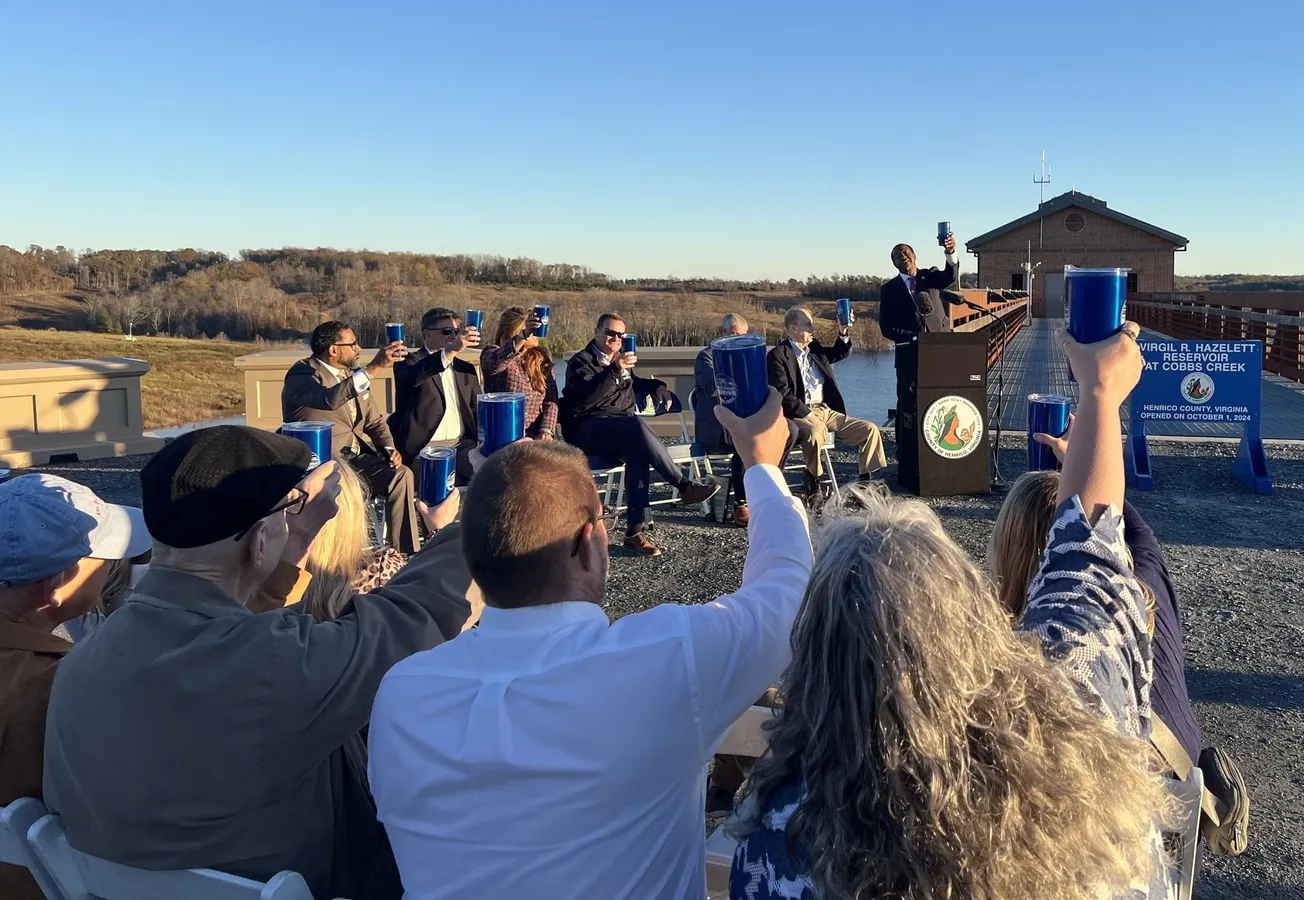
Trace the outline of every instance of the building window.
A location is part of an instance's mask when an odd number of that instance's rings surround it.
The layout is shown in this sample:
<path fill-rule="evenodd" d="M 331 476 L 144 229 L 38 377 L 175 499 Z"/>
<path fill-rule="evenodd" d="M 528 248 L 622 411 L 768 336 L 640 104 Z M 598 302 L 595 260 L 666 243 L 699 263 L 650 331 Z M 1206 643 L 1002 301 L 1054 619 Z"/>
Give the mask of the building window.
<path fill-rule="evenodd" d="M 1139 280 L 1137 272 L 1129 272 L 1126 277 L 1126 290 L 1130 293 L 1139 291 L 1138 282 Z"/>
<path fill-rule="evenodd" d="M 1010 288 L 1013 290 L 1026 290 L 1026 274 L 1021 272 L 1019 273 L 1012 273 L 1010 276 Z"/>
<path fill-rule="evenodd" d="M 1066 229 L 1072 233 L 1077 233 L 1082 231 L 1085 226 L 1085 219 L 1080 213 L 1071 213 L 1066 217 L 1065 222 Z"/>

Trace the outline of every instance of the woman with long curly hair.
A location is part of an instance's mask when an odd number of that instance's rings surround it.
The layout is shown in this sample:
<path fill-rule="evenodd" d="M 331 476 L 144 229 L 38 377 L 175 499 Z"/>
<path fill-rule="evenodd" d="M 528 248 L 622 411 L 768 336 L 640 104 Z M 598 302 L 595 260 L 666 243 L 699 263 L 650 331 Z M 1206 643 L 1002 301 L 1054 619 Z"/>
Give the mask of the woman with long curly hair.
<path fill-rule="evenodd" d="M 862 512 L 828 522 L 819 543 L 814 570 L 791 636 L 793 659 L 780 683 L 783 706 L 769 730 L 769 752 L 755 767 L 734 833 L 740 837 L 730 884 L 731 898 L 847 900 L 1073 900 L 1166 896 L 1170 878 L 1158 832 L 1169 808 L 1162 778 L 1147 745 L 1151 664 L 1142 592 L 1130 569 L 1118 511 L 1124 494 L 1119 409 L 1142 369 L 1131 323 L 1124 336 L 1084 347 L 1059 334 L 1082 389 L 1077 442 L 1070 448 L 1048 544 L 1020 629 L 1014 631 L 989 579 L 945 533 L 935 513 L 919 501 L 893 501 L 857 488 Z"/>
<path fill-rule="evenodd" d="M 493 345 L 485 348 L 481 355 L 480 365 L 486 391 L 493 392 L 505 391 L 526 393 L 525 434 L 532 439 L 549 440 L 555 437 L 559 412 L 557 387 L 553 372 L 553 361 L 536 334 L 540 324 L 536 317 L 519 306 L 505 309 L 500 317 Z"/>

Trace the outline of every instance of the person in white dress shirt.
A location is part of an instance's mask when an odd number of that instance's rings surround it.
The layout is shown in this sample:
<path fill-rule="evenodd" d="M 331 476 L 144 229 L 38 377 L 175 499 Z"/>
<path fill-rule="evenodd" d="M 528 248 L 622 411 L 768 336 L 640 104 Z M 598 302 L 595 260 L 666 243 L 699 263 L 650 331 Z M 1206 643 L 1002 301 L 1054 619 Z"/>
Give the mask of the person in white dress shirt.
<path fill-rule="evenodd" d="M 479 627 L 391 669 L 374 702 L 369 738 L 370 780 L 380 819 L 387 829 L 409 900 L 463 897 L 669 898 L 702 897 L 705 887 L 705 766 L 734 720 L 776 680 L 790 659 L 789 634 L 811 570 L 812 554 L 804 508 L 789 494 L 779 469 L 788 436 L 776 391 L 762 410 L 745 421 L 716 409 L 746 464 L 750 544 L 739 591 L 700 605 L 667 604 L 610 622 L 604 609 L 609 539 L 604 511 L 583 454 L 562 442 L 523 442 L 498 451 L 478 470 L 463 504 L 463 552 L 486 605 Z"/>

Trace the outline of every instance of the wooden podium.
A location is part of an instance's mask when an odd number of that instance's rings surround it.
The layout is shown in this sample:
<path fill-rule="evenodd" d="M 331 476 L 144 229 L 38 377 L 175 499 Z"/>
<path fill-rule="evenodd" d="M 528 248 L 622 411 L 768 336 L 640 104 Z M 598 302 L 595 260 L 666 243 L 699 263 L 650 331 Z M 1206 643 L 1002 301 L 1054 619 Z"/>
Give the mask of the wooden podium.
<path fill-rule="evenodd" d="M 902 489 L 924 497 L 987 493 L 991 488 L 987 432 L 987 337 L 983 332 L 957 333 L 923 333 L 913 343 L 896 347 L 898 390 L 897 437 L 898 479 Z"/>

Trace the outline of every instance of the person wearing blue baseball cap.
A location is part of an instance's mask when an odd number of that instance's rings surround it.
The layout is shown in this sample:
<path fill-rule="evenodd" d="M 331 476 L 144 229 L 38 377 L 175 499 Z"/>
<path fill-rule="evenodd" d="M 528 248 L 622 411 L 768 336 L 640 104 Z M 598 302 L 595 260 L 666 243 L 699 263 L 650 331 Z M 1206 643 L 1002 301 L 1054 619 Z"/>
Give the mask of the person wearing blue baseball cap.
<path fill-rule="evenodd" d="M 54 475 L 24 475 L 0 485 L 0 806 L 23 797 L 41 797 L 46 716 L 55 670 L 73 644 L 53 633 L 57 627 L 87 613 L 100 597 L 113 561 L 138 557 L 152 546 L 140 509 L 106 503 L 88 488 Z M 0 864 L 0 896 L 12 900 L 41 900 L 45 896 L 25 868 Z"/>

